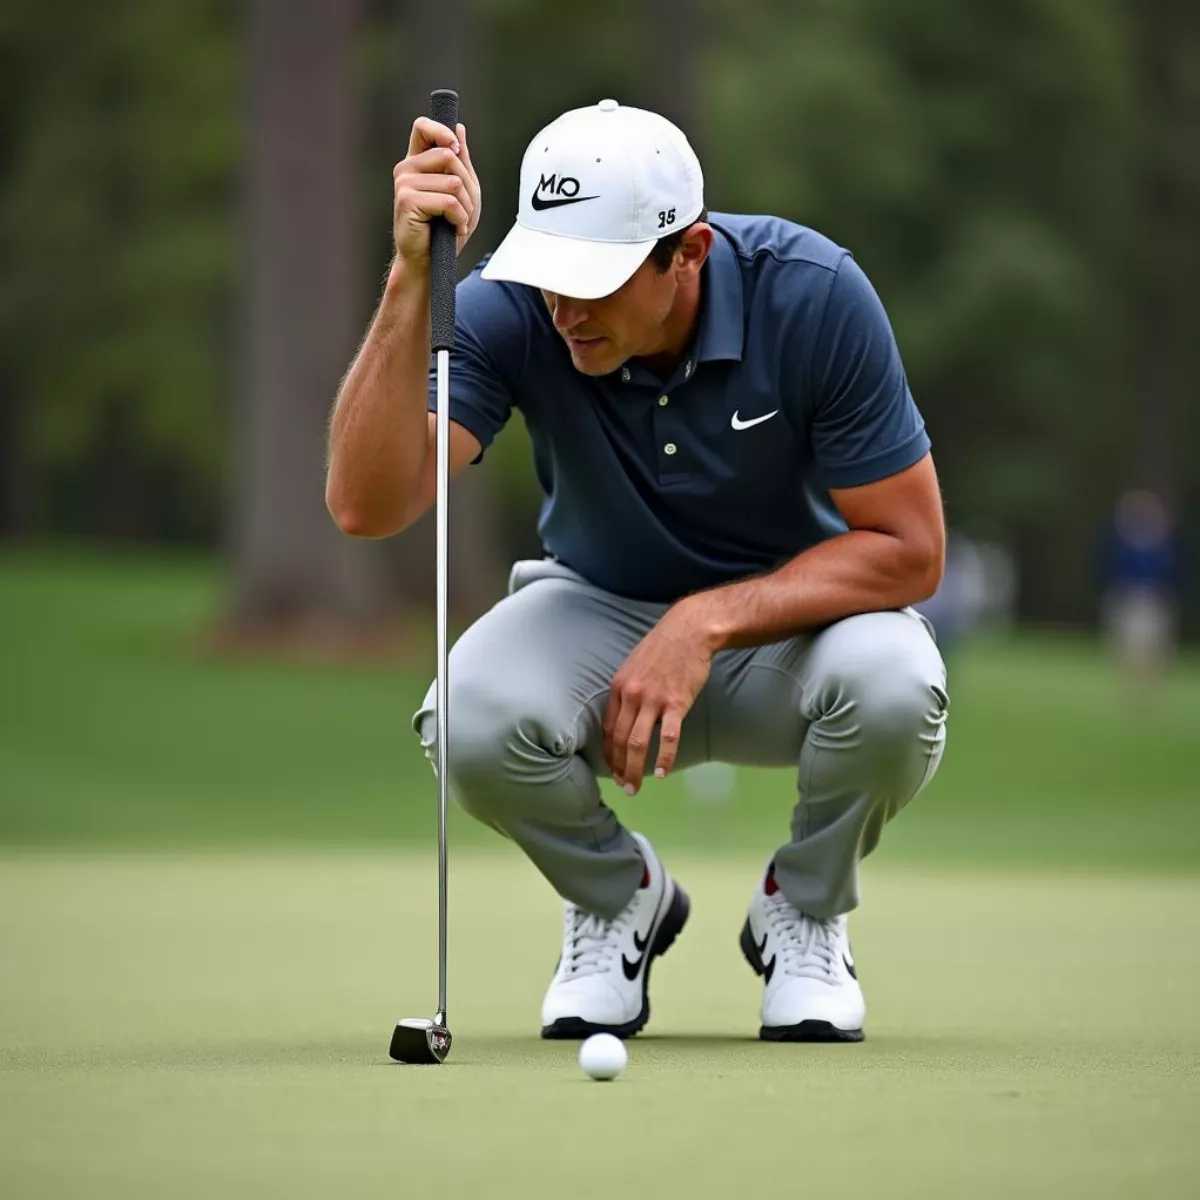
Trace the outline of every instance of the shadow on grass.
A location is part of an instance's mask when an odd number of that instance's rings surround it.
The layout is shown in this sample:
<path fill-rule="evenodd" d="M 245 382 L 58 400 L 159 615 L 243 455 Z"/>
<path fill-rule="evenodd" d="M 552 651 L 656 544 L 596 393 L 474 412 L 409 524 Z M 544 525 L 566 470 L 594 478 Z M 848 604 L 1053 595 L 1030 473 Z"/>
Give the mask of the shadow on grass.
<path fill-rule="evenodd" d="M 960 1036 L 932 1037 L 881 1034 L 860 1044 L 812 1043 L 764 1043 L 753 1033 L 733 1034 L 714 1031 L 673 1035 L 666 1033 L 644 1034 L 628 1041 L 631 1062 L 659 1066 L 675 1061 L 690 1070 L 699 1064 L 773 1070 L 808 1062 L 818 1062 L 848 1073 L 919 1069 L 950 1073 L 1010 1068 L 1020 1059 L 1028 1066 L 1046 1057 L 1049 1047 L 1025 1046 L 1020 1051 L 1004 1041 Z M 190 1042 L 72 1048 L 64 1051 L 8 1051 L 0 1055 L 0 1077 L 6 1073 L 45 1074 L 255 1070 L 350 1070 L 382 1067 L 405 1070 L 387 1055 L 389 1029 L 316 1039 L 200 1038 Z M 518 1069 L 557 1069 L 577 1061 L 579 1041 L 543 1040 L 534 1033 L 526 1035 L 474 1034 L 459 1032 L 446 1066 Z M 1059 1059 L 1075 1057 L 1067 1047 L 1057 1048 Z"/>

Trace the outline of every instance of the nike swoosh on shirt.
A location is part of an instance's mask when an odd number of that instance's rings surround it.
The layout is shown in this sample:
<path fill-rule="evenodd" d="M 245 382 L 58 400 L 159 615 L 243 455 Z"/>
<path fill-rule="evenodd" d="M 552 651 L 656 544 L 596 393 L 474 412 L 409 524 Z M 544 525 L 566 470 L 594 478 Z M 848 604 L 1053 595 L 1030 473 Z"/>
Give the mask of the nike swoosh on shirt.
<path fill-rule="evenodd" d="M 734 430 L 743 430 L 752 427 L 768 420 L 777 414 L 779 410 L 772 410 L 774 411 L 758 417 L 746 420 L 741 420 L 737 411 L 733 415 L 731 424 Z"/>

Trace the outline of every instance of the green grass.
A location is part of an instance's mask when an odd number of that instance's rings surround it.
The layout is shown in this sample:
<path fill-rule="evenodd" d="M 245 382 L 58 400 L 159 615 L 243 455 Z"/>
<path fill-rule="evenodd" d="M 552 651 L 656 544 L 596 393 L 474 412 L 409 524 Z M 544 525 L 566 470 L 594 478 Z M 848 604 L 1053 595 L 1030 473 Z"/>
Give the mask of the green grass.
<path fill-rule="evenodd" d="M 735 937 L 758 870 L 785 833 L 794 790 L 790 772 L 738 771 L 732 795 L 704 801 L 680 778 L 648 786 L 636 801 L 606 792 L 628 822 L 647 831 L 694 896 L 693 924 L 654 975 L 654 1019 L 616 1084 L 591 1084 L 576 1069 L 573 1047 L 537 1040 L 537 1009 L 557 947 L 560 908 L 514 847 L 452 814 L 452 1060 L 440 1070 L 390 1066 L 385 1043 L 397 1016 L 429 1013 L 435 1001 L 434 781 L 407 726 L 432 671 L 432 646 L 415 666 L 340 667 L 219 659 L 199 636 L 217 610 L 222 580 L 208 563 L 177 558 L 0 555 L 0 1097 L 0 1195 L 6 1197 L 229 1197 L 602 1198 L 633 1193 L 708 1198 L 754 1191 L 854 1197 L 1192 1197 L 1198 1185 L 1200 846 L 1195 732 L 1200 729 L 1200 663 L 1187 661 L 1152 704 L 1132 706 L 1086 639 L 1031 637 L 974 645 L 951 664 L 952 711 L 947 759 L 933 786 L 888 829 L 851 926 L 870 1011 L 867 1043 L 857 1047 L 769 1047 L 755 1041 L 759 985 L 738 958 Z"/>
<path fill-rule="evenodd" d="M 575 1047 L 536 1039 L 537 1008 L 556 950 L 560 915 L 553 897 L 516 853 L 472 850 L 455 859 L 452 934 L 452 1058 L 442 1069 L 390 1066 L 385 1047 L 396 1016 L 428 1014 L 434 1003 L 433 877 L 429 854 L 115 855 L 30 854 L 0 861 L 0 1030 L 0 1194 L 18 1200 L 70 1197 L 426 1197 L 437 1200 L 560 1195 L 589 1200 L 627 1194 L 725 1198 L 745 1190 L 854 1197 L 1194 1197 L 1200 1174 L 1197 991 L 1200 986 L 1200 880 L 883 868 L 872 871 L 867 904 L 851 925 L 870 1008 L 868 1041 L 857 1047 L 768 1046 L 755 1041 L 759 985 L 738 958 L 735 935 L 760 863 L 756 857 L 670 856 L 696 901 L 692 925 L 655 971 L 653 1020 L 616 1083 L 592 1084 L 576 1068 Z"/>
<path fill-rule="evenodd" d="M 435 793 L 431 774 L 408 727 L 433 670 L 432 646 L 418 668 L 309 666 L 222 660 L 204 649 L 200 634 L 217 610 L 222 580 L 211 566 L 185 559 L 10 555 L 0 558 L 0 655 L 8 685 L 0 693 L 0 843 L 23 845 L 391 845 L 432 836 Z M 1200 726 L 1200 662 L 1188 660 L 1152 705 L 1135 707 L 1122 694 L 1107 663 L 1084 638 L 1026 638 L 971 646 L 951 663 L 952 704 L 947 759 L 934 783 L 888 831 L 881 855 L 894 862 L 958 862 L 1195 869 L 1200 863 L 1196 733 Z M 676 847 L 768 850 L 785 835 L 795 784 L 789 771 L 740 770 L 733 795 L 716 804 L 696 800 L 681 777 L 648 785 L 634 802 L 607 785 L 607 797 L 629 822 Z M 455 813 L 456 842 L 490 843 L 494 837 Z"/>

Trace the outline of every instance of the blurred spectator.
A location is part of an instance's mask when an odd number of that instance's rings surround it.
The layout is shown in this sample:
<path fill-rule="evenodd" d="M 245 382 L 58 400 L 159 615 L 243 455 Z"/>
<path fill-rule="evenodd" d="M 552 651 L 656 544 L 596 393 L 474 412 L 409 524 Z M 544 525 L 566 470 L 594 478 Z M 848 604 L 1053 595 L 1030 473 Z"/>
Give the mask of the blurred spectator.
<path fill-rule="evenodd" d="M 1139 695 L 1162 675 L 1173 655 L 1176 637 L 1176 606 L 1180 577 L 1180 561 L 1167 508 L 1159 497 L 1148 490 L 1130 490 L 1121 497 L 1116 507 L 1103 562 L 1103 619 L 1109 641 L 1125 677 Z"/>

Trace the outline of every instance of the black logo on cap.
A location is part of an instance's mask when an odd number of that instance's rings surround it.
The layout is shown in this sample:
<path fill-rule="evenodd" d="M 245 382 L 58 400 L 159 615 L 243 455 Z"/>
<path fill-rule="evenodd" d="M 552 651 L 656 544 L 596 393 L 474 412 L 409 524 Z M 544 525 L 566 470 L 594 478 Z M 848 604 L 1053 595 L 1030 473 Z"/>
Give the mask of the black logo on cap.
<path fill-rule="evenodd" d="M 536 212 L 583 202 L 598 198 L 598 196 L 579 196 L 580 182 L 573 177 L 553 173 L 549 175 L 542 175 L 531 199 L 531 205 Z"/>

